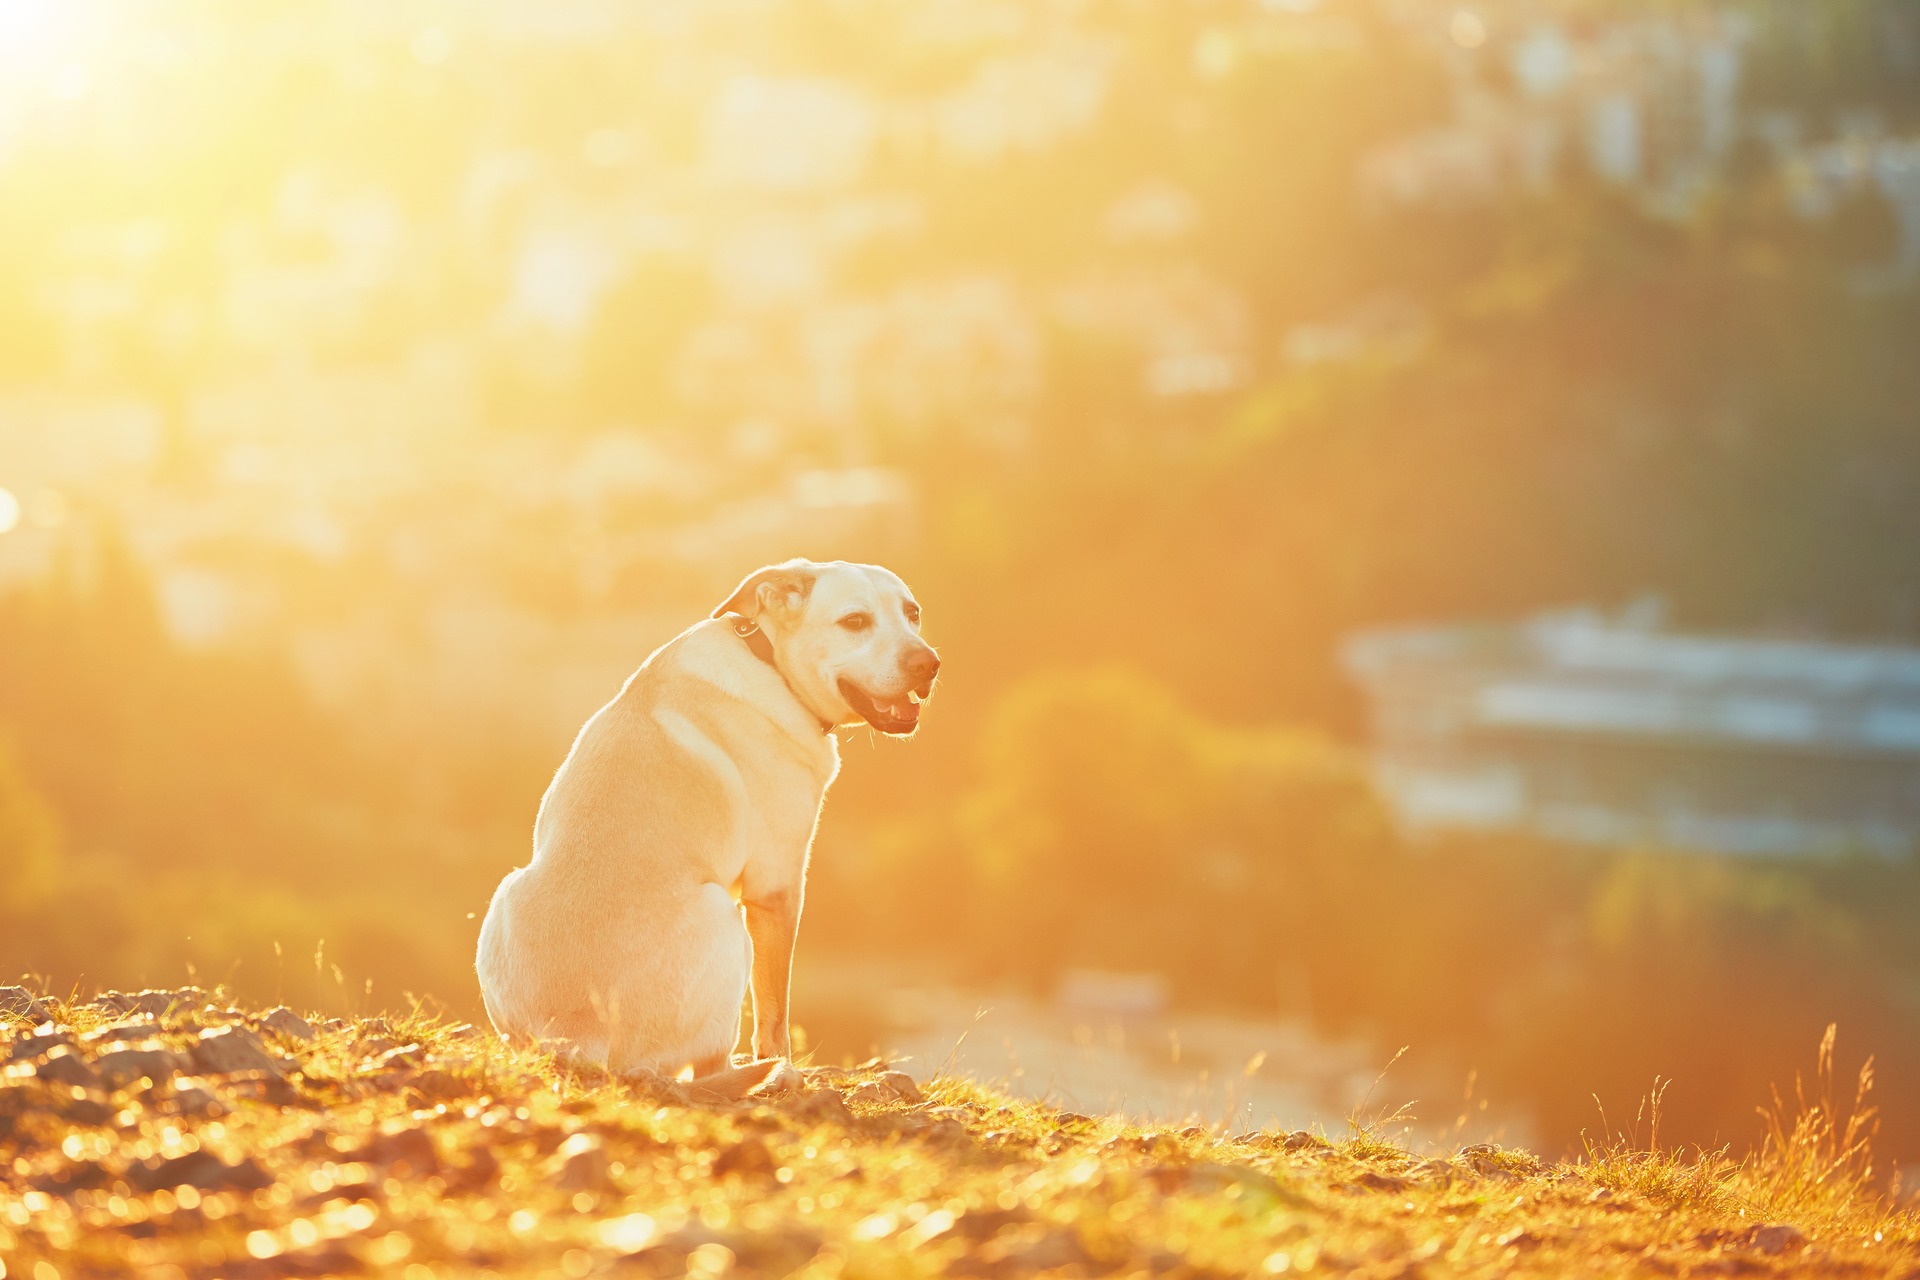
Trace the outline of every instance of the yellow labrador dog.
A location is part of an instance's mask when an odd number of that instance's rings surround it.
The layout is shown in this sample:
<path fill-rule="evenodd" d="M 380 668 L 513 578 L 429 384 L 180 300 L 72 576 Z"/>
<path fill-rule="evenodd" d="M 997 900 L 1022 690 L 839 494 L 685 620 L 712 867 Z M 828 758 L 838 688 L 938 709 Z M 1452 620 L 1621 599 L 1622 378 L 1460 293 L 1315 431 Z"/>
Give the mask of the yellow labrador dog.
<path fill-rule="evenodd" d="M 941 664 L 920 633 L 920 608 L 898 576 L 877 566 L 795 560 L 752 573 L 714 614 L 661 647 L 586 724 L 547 790 L 536 820 L 531 863 L 506 875 L 492 899 L 478 941 L 477 971 L 488 1016 L 501 1035 L 547 1042 L 616 1071 L 677 1074 L 687 1067 L 713 1087 L 738 1092 L 765 1082 L 790 1055 L 789 983 L 809 850 L 823 798 L 840 765 L 833 728 L 864 722 L 886 734 L 911 735 Z M 754 999 L 753 1063 L 729 1067 L 749 981 Z"/>

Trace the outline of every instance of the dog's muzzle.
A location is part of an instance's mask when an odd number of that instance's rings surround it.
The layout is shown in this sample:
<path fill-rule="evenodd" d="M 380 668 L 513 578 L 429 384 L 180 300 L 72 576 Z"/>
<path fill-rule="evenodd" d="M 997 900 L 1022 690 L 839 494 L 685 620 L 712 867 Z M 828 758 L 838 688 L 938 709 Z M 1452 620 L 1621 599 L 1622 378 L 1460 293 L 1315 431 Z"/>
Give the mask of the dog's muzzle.
<path fill-rule="evenodd" d="M 903 666 L 909 682 L 907 689 L 900 694 L 883 697 L 871 694 L 843 676 L 838 683 L 839 692 L 852 710 L 874 728 L 884 733 L 899 735 L 911 734 L 917 727 L 922 701 L 930 695 L 941 664 L 938 655 L 931 648 L 923 647 L 904 659 Z"/>

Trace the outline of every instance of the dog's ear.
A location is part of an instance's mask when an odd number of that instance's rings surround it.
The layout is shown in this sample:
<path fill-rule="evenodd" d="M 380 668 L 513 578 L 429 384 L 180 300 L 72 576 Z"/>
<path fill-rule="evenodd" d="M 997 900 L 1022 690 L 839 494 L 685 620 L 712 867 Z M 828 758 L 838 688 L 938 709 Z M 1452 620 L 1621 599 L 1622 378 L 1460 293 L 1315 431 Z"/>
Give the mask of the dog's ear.
<path fill-rule="evenodd" d="M 731 613 L 753 620 L 768 611 L 793 612 L 804 606 L 816 580 L 816 568 L 809 560 L 797 559 L 759 569 L 742 581 L 729 598 L 710 615 L 716 619 Z"/>

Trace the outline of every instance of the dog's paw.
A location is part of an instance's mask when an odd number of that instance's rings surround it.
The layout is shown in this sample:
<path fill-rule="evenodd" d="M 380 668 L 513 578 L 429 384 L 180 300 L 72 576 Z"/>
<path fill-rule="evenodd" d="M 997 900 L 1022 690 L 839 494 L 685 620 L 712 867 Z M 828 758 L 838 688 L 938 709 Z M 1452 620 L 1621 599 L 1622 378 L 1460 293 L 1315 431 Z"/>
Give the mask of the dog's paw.
<path fill-rule="evenodd" d="M 764 1079 L 750 1090 L 750 1095 L 757 1097 L 780 1097 L 805 1087 L 805 1081 L 798 1069 L 787 1059 L 778 1059 Z"/>

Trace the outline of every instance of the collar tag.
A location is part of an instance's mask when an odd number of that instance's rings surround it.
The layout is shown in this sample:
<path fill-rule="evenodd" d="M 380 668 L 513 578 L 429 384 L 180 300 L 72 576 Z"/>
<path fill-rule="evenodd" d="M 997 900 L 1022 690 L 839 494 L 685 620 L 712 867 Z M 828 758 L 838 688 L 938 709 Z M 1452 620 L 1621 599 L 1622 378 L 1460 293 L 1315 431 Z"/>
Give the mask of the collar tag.
<path fill-rule="evenodd" d="M 753 620 L 738 614 L 729 616 L 734 633 L 743 640 L 751 653 L 758 659 L 774 670 L 792 692 L 792 686 L 778 666 L 772 641 Z M 822 732 L 830 734 L 835 726 L 832 722 L 820 719 L 816 714 L 815 719 L 821 726 Z M 794 695 L 798 702 L 799 697 L 796 691 Z"/>

